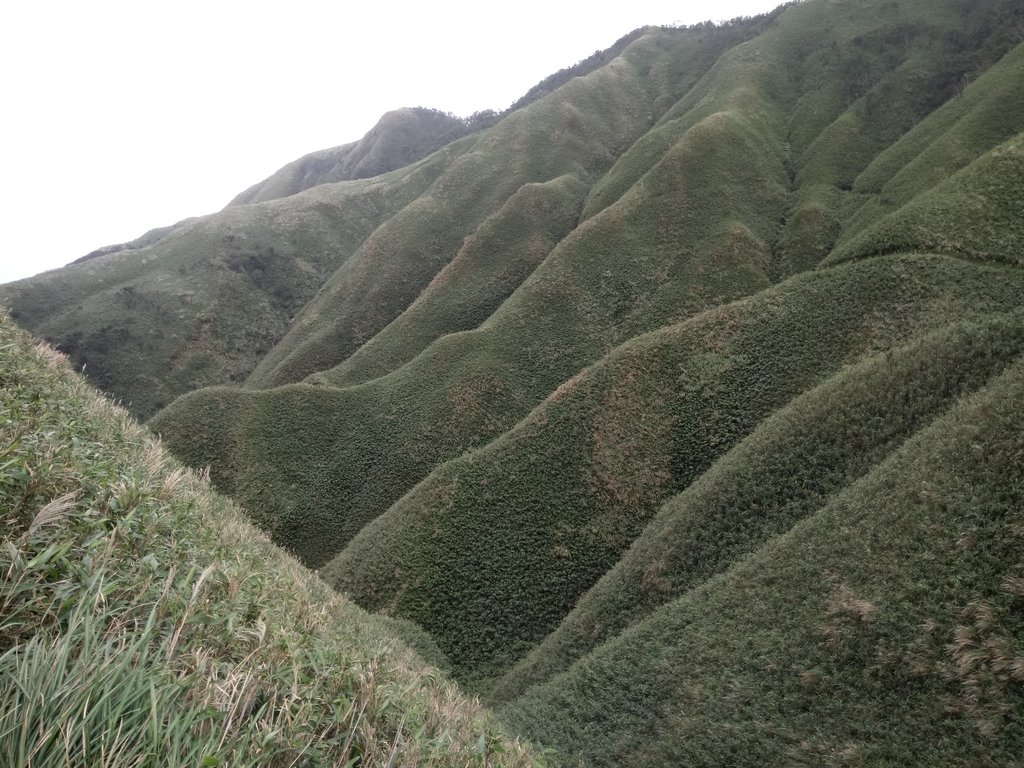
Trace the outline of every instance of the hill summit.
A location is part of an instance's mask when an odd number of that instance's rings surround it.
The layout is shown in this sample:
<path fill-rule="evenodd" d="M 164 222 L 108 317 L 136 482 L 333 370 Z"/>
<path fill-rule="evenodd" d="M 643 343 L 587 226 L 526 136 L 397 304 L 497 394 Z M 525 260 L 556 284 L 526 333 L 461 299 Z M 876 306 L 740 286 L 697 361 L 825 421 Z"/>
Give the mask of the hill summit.
<path fill-rule="evenodd" d="M 185 463 L 201 468 L 277 542 L 366 609 L 419 626 L 462 688 L 481 695 L 509 727 L 573 765 L 1007 765 L 1024 753 L 1024 549 L 1024 6 L 1012 0 L 806 0 L 758 17 L 683 28 L 646 28 L 543 83 L 513 108 L 473 126 L 427 110 L 394 112 L 360 143 L 308 155 L 243 194 L 221 212 L 158 231 L 127 247 L 0 289 L 13 319 L 62 348 L 98 386 L 124 401 Z"/>

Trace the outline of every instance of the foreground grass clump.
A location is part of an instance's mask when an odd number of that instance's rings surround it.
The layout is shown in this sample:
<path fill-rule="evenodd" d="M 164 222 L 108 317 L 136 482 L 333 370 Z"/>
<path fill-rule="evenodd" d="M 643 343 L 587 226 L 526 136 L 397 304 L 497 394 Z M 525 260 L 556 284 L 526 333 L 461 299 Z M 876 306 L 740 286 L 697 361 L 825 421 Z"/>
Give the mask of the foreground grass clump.
<path fill-rule="evenodd" d="M 391 635 L 394 628 L 343 600 L 244 521 L 230 503 L 210 491 L 206 480 L 169 459 L 155 439 L 73 373 L 63 358 L 0 319 L 0 514 L 4 535 L 0 548 L 0 762 L 4 766 L 103 766 L 534 765 L 538 760 L 500 734 L 489 715 Z"/>

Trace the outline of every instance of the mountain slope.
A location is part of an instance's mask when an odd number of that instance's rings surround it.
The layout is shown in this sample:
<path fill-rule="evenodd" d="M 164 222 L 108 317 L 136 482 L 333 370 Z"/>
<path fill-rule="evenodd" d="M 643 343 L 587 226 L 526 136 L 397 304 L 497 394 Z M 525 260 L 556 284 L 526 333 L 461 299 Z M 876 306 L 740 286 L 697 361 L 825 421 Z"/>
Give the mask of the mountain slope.
<path fill-rule="evenodd" d="M 685 594 L 548 683 L 531 690 L 505 713 L 510 723 L 593 765 L 762 765 L 766 763 L 971 766 L 1012 764 L 1022 750 L 1021 621 L 1021 537 L 1024 368 L 1019 361 L 971 398 L 966 398 L 824 507 L 722 573 Z"/>
<path fill-rule="evenodd" d="M 646 75 L 655 64 L 681 58 L 710 66 L 714 58 L 736 34 L 728 30 L 708 35 L 655 30 L 632 43 L 610 65 L 570 81 L 553 93 L 512 114 L 481 136 L 473 151 L 465 154 L 427 193 L 391 219 L 368 239 L 358 255 L 332 276 L 321 293 L 305 309 L 289 333 L 261 363 L 247 384 L 262 387 L 291 383 L 340 364 L 408 307 L 458 253 L 465 240 L 525 184 L 546 182 L 568 175 L 587 185 L 608 169 L 619 153 L 647 129 L 655 103 L 673 84 L 654 83 Z M 643 216 L 635 236 L 640 239 L 653 229 L 658 237 L 657 223 L 642 204 L 632 206 L 633 216 Z M 603 231 L 576 234 L 594 239 L 620 234 L 624 228 L 610 221 Z M 419 350 L 412 349 L 400 356 L 403 363 Z M 574 252 L 590 254 L 590 246 L 583 244 Z M 772 148 L 752 147 L 759 154 L 767 154 Z M 606 303 L 615 296 L 599 296 L 594 299 Z"/>
<path fill-rule="evenodd" d="M 0 753 L 0 762 L 10 766 L 93 765 L 116 766 L 199 765 L 270 766 L 332 764 L 390 765 L 398 763 L 530 765 L 531 754 L 502 735 L 491 718 L 393 636 L 401 627 L 368 615 L 334 593 L 245 522 L 239 510 L 166 455 L 155 438 L 74 374 L 65 359 L 0 318 L 0 509 L 5 534 L 0 561 Z"/>
<path fill-rule="evenodd" d="M 982 386 L 1021 354 L 1019 318 L 997 317 L 981 326 L 960 325 L 927 335 L 908 346 L 869 356 L 860 363 L 846 367 L 759 423 L 753 432 L 680 493 L 670 498 L 621 559 L 574 605 L 571 615 L 490 693 L 494 700 L 503 700 L 565 668 L 619 632 L 731 566 L 801 520 L 810 517 L 848 485 L 864 475 L 959 398 Z"/>
<path fill-rule="evenodd" d="M 954 261 L 919 257 L 819 273 L 631 341 L 562 386 L 520 424 L 491 444 L 443 465 L 361 533 L 320 573 L 364 606 L 411 618 L 426 627 L 452 661 L 459 678 L 477 684 L 502 672 L 559 625 L 584 591 L 619 560 L 665 500 L 700 477 L 715 461 L 779 407 L 856 360 L 901 346 L 946 319 L 979 317 L 1015 308 L 1024 289 L 1019 270 L 992 270 L 982 275 Z M 1017 343 L 980 336 L 981 360 L 971 361 L 973 341 L 957 340 L 954 351 L 929 349 L 935 372 L 912 368 L 905 382 L 876 383 L 864 397 L 912 424 L 917 408 L 934 408 L 960 391 L 957 376 L 979 376 L 975 386 L 1017 353 Z M 602 616 L 588 623 L 593 634 L 613 621 Z M 676 537 L 673 547 L 689 548 Z"/>

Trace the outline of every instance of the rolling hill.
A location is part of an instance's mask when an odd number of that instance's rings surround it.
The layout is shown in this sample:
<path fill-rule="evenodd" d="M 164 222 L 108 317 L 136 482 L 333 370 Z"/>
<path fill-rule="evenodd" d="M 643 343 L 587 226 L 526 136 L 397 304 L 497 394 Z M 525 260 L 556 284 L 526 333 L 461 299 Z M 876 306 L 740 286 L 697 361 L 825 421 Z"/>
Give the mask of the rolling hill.
<path fill-rule="evenodd" d="M 806 0 L 755 18 L 683 28 L 646 28 L 543 82 L 507 112 L 466 122 L 424 109 L 393 112 L 359 143 L 307 155 L 238 197 L 228 208 L 0 290 L 15 322 L 58 345 L 100 387 L 123 401 L 187 464 L 201 469 L 280 545 L 361 606 L 402 624 L 465 689 L 481 695 L 507 725 L 570 764 L 1007 765 L 1024 751 L 1024 626 L 1021 622 L 1024 507 L 1024 6 L 1010 0 Z"/>

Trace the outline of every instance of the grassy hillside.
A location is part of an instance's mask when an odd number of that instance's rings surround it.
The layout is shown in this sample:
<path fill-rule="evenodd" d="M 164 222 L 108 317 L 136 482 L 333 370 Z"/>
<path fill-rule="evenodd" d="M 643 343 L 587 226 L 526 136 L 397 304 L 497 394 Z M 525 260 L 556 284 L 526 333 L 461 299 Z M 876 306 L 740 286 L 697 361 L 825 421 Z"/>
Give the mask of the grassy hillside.
<path fill-rule="evenodd" d="M 205 481 L 167 456 L 155 438 L 73 373 L 65 359 L 0 319 L 0 490 L 4 537 L 0 556 L 0 762 L 9 766 L 324 765 L 533 765 L 531 754 L 501 734 L 492 718 L 395 638 L 396 625 L 370 616 L 337 595 L 256 531 L 227 500 L 212 493 Z"/>
<path fill-rule="evenodd" d="M 426 627 L 452 661 L 457 675 L 482 689 L 557 627 L 583 593 L 616 563 L 667 498 L 690 485 L 776 409 L 861 358 L 894 350 L 951 319 L 978 318 L 1015 308 L 1024 294 L 1024 274 L 1017 270 L 976 270 L 951 260 L 916 257 L 818 273 L 631 341 L 562 386 L 515 428 L 487 446 L 445 464 L 368 526 L 320 573 L 364 606 L 409 617 Z M 894 428 L 893 419 L 910 431 L 935 408 L 984 381 L 1019 352 L 1016 330 L 1003 331 L 1008 336 L 966 336 L 917 354 L 903 381 L 866 382 L 860 373 L 855 384 L 880 415 L 871 417 L 865 405 L 860 416 L 872 424 L 864 441 L 889 439 L 870 431 Z M 588 640 L 632 620 L 637 597 L 629 594 L 610 613 L 585 621 Z M 701 525 L 709 537 L 742 535 L 731 523 L 713 534 L 709 507 L 702 507 Z M 674 552 L 697 556 L 692 548 L 676 537 L 667 539 Z M 868 459 L 868 446 L 848 444 L 860 462 Z M 804 469 L 825 484 L 825 468 L 811 464 Z M 797 463 L 809 462 L 811 447 L 802 441 Z"/>
<path fill-rule="evenodd" d="M 321 183 L 358 155 L 369 163 L 401 130 L 301 159 L 253 193 L 284 198 L 230 207 L 0 291 L 19 323 L 62 344 L 85 373 L 144 416 L 181 460 L 209 474 L 270 536 L 487 700 L 524 735 L 555 747 L 564 764 L 1005 764 L 1022 748 L 1018 547 L 1020 367 L 1024 345 L 1024 5 L 1014 0 L 807 0 L 754 19 L 679 29 L 643 28 L 569 70 L 555 74 L 494 123 L 410 165 L 371 179 Z"/>
<path fill-rule="evenodd" d="M 525 184 L 544 183 L 566 176 L 588 185 L 607 170 L 617 155 L 648 128 L 656 104 L 665 94 L 663 85 L 647 76 L 652 67 L 680 57 L 708 66 L 734 36 L 728 29 L 716 34 L 654 30 L 628 46 L 614 62 L 584 77 L 576 78 L 528 107 L 514 113 L 480 137 L 473 150 L 463 155 L 422 197 L 389 220 L 365 242 L 359 253 L 332 276 L 321 293 L 306 307 L 282 342 L 266 356 L 247 383 L 251 386 L 267 387 L 295 382 L 343 363 L 351 354 L 407 309 L 446 265 L 455 258 L 467 239 L 492 216 L 503 217 L 502 207 Z M 636 237 L 643 238 L 650 229 L 662 242 L 671 236 L 637 203 L 632 210 L 646 219 Z M 607 293 L 638 292 L 619 280 L 597 288 L 605 294 L 598 301 L 629 301 Z M 578 234 L 592 242 L 611 233 L 621 238 L 622 227 L 611 221 L 604 230 Z M 503 252 L 506 245 L 513 251 L 526 234 L 517 233 L 492 256 L 497 259 L 516 258 Z M 421 349 L 412 347 L 390 355 L 403 363 Z M 606 251 L 626 245 L 620 241 L 603 244 Z M 664 270 L 664 263 L 651 265 L 645 272 Z M 656 275 L 637 274 L 649 284 Z M 731 275 L 730 281 L 742 280 L 746 275 Z M 576 252 L 590 254 L 585 244 Z M 771 152 L 754 147 L 761 155 Z M 766 187 L 771 181 L 756 180 Z"/>
<path fill-rule="evenodd" d="M 1020 193 L 1024 186 L 1024 132 L 983 155 L 968 166 L 869 227 L 833 251 L 829 258 L 830 263 L 864 256 L 918 248 L 957 254 L 967 258 L 992 261 L 1006 261 L 1017 266 L 1024 266 L 1024 200 Z"/>
<path fill-rule="evenodd" d="M 627 339 L 761 289 L 790 267 L 779 265 L 782 247 L 808 255 L 808 201 L 824 194 L 841 208 L 844 178 L 801 186 L 802 165 L 820 161 L 820 152 L 787 159 L 787 109 L 799 112 L 817 80 L 787 70 L 821 21 L 822 7 L 811 3 L 786 10 L 764 34 L 724 56 L 665 117 L 680 113 L 674 144 L 617 199 L 586 217 L 531 271 L 530 267 L 570 221 L 567 206 L 526 207 L 529 185 L 486 220 L 449 265 L 425 287 L 424 226 L 443 228 L 445 239 L 458 237 L 450 212 L 469 217 L 480 205 L 465 205 L 465 196 L 489 176 L 466 171 L 467 184 L 451 188 L 447 173 L 427 196 L 388 221 L 300 315 L 288 336 L 262 362 L 249 383 L 263 385 L 292 379 L 314 369 L 311 388 L 284 388 L 265 394 L 208 391 L 182 400 L 155 422 L 179 452 L 198 465 L 212 464 L 220 487 L 242 496 L 280 538 L 315 565 L 321 563 L 440 462 L 501 435 L 562 382 Z M 457 161 L 469 169 L 512 141 L 532 141 L 565 107 L 628 85 L 656 62 L 691 57 L 700 35 L 657 30 L 627 47 L 621 63 L 576 80 L 517 114 L 528 130 L 509 120 L 489 131 L 481 146 Z M 875 39 L 886 21 L 853 6 L 844 7 L 845 23 L 820 45 L 829 49 L 841 39 Z M 898 57 L 881 63 L 897 71 L 904 59 L 942 39 L 942 27 L 919 23 Z M 353 355 L 336 366 L 392 305 L 409 307 Z M 516 274 L 482 270 L 469 258 L 482 242 L 491 264 L 523 265 Z M 529 276 L 477 329 L 466 332 L 523 275 Z M 604 176 L 603 185 L 623 176 L 627 155 Z M 316 488 L 309 499 L 296 499 L 292 488 Z M 463 261 L 471 263 L 475 283 L 458 273 Z M 848 112 L 864 96 L 847 88 Z M 523 260 L 523 242 L 537 242 L 532 259 Z M 951 24 L 963 20 L 952 11 L 939 19 Z M 527 223 L 547 229 L 536 239 Z"/>
<path fill-rule="evenodd" d="M 565 668 L 623 630 L 732 565 L 773 538 L 819 510 L 848 485 L 863 476 L 959 398 L 982 386 L 1021 355 L 1020 316 L 998 316 L 980 326 L 959 324 L 843 368 L 817 386 L 803 393 L 758 424 L 757 428 L 680 493 L 669 499 L 617 563 L 573 607 L 572 614 L 490 693 L 492 700 L 504 700 Z"/>
<path fill-rule="evenodd" d="M 1021 610 L 1024 400 L 1024 366 L 1018 361 L 973 395 L 964 398 L 866 474 L 809 515 L 721 573 L 693 584 L 685 593 L 557 677 L 527 693 L 505 712 L 509 722 L 591 765 L 929 765 L 966 766 L 1015 764 L 1024 746 L 1021 713 L 1024 709 L 1024 627 Z"/>

